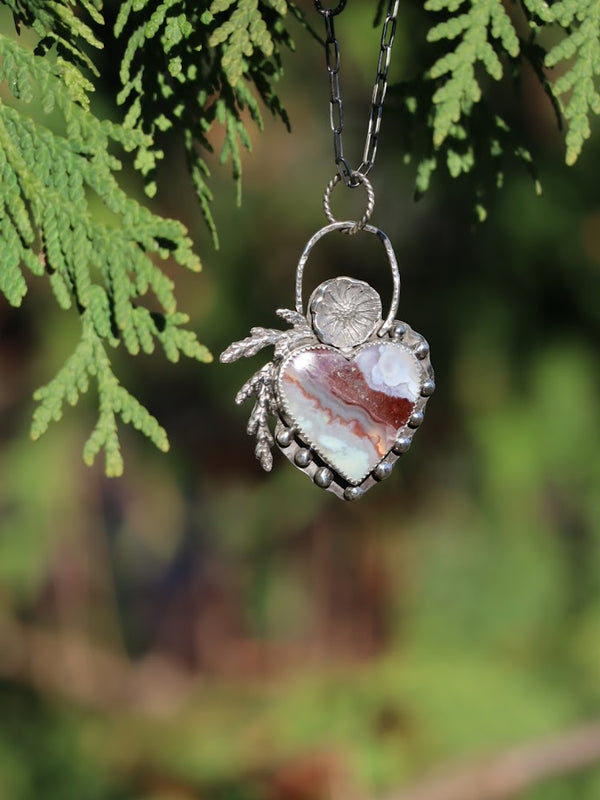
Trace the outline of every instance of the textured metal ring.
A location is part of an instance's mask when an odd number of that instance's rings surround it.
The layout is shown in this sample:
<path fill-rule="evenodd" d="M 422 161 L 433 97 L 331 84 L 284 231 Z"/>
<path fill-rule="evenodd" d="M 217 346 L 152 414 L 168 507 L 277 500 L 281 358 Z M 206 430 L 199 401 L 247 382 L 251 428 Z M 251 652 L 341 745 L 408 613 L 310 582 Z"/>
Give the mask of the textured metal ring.
<path fill-rule="evenodd" d="M 366 176 L 359 172 L 353 172 L 352 177 L 356 182 L 353 186 L 364 185 L 367 191 L 368 198 L 366 211 L 363 216 L 351 227 L 343 231 L 350 235 L 356 234 L 360 230 L 362 230 L 369 221 L 373 213 L 375 201 L 373 188 Z M 328 220 L 332 223 L 338 222 L 332 213 L 330 201 L 332 192 L 334 188 L 342 179 L 340 174 L 336 174 L 329 182 L 325 190 L 323 201 L 324 210 Z"/>

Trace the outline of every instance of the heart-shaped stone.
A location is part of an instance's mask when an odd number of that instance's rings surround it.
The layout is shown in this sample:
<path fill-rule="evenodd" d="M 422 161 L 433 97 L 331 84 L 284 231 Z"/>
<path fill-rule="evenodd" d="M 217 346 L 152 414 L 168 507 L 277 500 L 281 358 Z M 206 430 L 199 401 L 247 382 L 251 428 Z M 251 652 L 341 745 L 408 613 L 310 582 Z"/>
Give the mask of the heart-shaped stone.
<path fill-rule="evenodd" d="M 278 389 L 281 405 L 306 444 L 313 448 L 326 463 L 353 485 L 360 484 L 392 448 L 400 430 L 407 424 L 420 394 L 424 378 L 423 368 L 413 352 L 403 344 L 391 340 L 365 344 L 348 357 L 334 348 L 322 345 L 305 347 L 289 355 L 282 363 L 278 379 Z"/>

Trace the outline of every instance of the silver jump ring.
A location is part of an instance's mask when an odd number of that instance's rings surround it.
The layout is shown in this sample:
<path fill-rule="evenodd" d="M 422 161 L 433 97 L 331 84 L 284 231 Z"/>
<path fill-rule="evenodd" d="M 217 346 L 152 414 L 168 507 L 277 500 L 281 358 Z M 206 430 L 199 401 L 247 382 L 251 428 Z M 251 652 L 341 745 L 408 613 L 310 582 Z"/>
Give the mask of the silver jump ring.
<path fill-rule="evenodd" d="M 355 182 L 354 186 L 361 184 L 365 186 L 368 195 L 366 211 L 362 217 L 352 226 L 343 231 L 350 235 L 354 235 L 365 227 L 371 218 L 374 208 L 375 201 L 373 188 L 366 176 L 358 172 L 353 172 L 352 177 Z M 325 190 L 323 201 L 324 210 L 328 220 L 332 223 L 338 222 L 332 213 L 330 201 L 332 192 L 334 188 L 342 179 L 338 172 L 329 182 Z"/>

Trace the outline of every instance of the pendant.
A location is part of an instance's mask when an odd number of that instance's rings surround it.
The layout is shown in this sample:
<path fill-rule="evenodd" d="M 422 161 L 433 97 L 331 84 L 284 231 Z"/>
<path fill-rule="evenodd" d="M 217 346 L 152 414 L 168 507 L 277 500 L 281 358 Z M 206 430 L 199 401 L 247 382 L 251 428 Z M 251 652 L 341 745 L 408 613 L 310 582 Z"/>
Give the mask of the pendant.
<path fill-rule="evenodd" d="M 325 195 L 325 210 L 331 222 L 312 236 L 299 259 L 296 275 L 296 310 L 280 309 L 276 312 L 291 328 L 287 331 L 258 327 L 252 328 L 250 336 L 229 346 L 219 357 L 225 363 L 254 355 L 266 346 L 274 346 L 274 358 L 244 384 L 234 400 L 239 404 L 251 397 L 257 398 L 246 429 L 256 439 L 255 454 L 264 469 L 270 472 L 273 462 L 271 450 L 275 444 L 292 463 L 310 477 L 316 485 L 346 500 L 356 500 L 374 485 L 389 476 L 397 459 L 409 449 L 414 434 L 423 421 L 426 403 L 435 388 L 428 343 L 406 323 L 396 319 L 400 287 L 399 271 L 392 245 L 384 232 L 368 223 L 374 204 L 371 184 L 361 175 L 370 196 L 367 212 L 359 222 L 334 220 L 329 207 L 329 195 L 337 180 L 331 181 Z M 339 231 L 347 234 L 361 232 L 375 236 L 384 246 L 392 274 L 393 292 L 389 312 L 383 320 L 381 297 L 367 282 L 346 276 L 332 278 L 319 285 L 310 297 L 306 313 L 303 304 L 303 270 L 314 245 L 325 235 Z M 276 420 L 273 436 L 268 421 L 272 415 Z"/>

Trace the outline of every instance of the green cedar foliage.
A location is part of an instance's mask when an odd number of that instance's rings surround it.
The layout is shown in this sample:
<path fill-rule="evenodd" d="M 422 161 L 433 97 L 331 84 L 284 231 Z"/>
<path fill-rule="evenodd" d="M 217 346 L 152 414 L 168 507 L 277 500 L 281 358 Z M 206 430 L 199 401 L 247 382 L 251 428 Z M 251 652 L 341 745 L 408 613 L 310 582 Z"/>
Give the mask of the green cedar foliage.
<path fill-rule="evenodd" d="M 37 33 L 43 22 L 54 27 L 38 47 L 41 54 L 52 39 L 57 52 L 40 58 L 5 36 L 0 34 L 0 80 L 9 88 L 15 103 L 0 102 L 0 232 L 2 256 L 0 288 L 11 305 L 19 307 L 27 290 L 23 269 L 48 278 L 58 304 L 65 310 L 75 306 L 81 318 L 81 340 L 57 376 L 35 394 L 38 403 L 31 430 L 34 439 L 44 433 L 50 421 L 60 419 L 65 401 L 74 405 L 93 377 L 97 386 L 100 410 L 98 421 L 84 448 L 84 460 L 90 464 L 101 449 L 105 450 L 107 475 L 120 475 L 123 467 L 116 427 L 117 416 L 146 434 L 162 451 L 169 447 L 165 432 L 147 410 L 120 385 L 111 367 L 108 350 L 122 344 L 130 354 L 153 351 L 158 341 L 171 361 L 181 354 L 206 362 L 210 354 L 184 326 L 188 318 L 177 310 L 173 284 L 158 265 L 166 258 L 196 272 L 201 266 L 182 225 L 152 213 L 122 191 L 114 174 L 122 165 L 110 150 L 116 143 L 128 152 L 149 144 L 143 132 L 101 121 L 88 110 L 81 94 L 89 89 L 79 70 L 88 63 L 79 53 L 75 34 L 70 48 L 62 47 L 63 25 L 73 24 L 88 44 L 98 41 L 78 18 L 70 18 L 70 5 L 51 2 L 39 6 L 56 10 L 56 17 L 33 17 Z M 27 114 L 33 101 L 47 113 L 58 112 L 62 130 L 51 130 Z M 31 21 L 25 12 L 19 19 Z M 152 314 L 144 303 L 156 310 Z"/>
<path fill-rule="evenodd" d="M 156 194 L 155 167 L 163 152 L 157 139 L 169 135 L 182 141 L 202 212 L 217 245 L 216 231 L 210 209 L 209 171 L 201 152 L 211 151 L 209 133 L 216 123 L 226 131 L 219 161 L 230 161 L 240 197 L 241 164 L 240 145 L 251 148 L 244 112 L 262 129 L 258 100 L 287 124 L 286 114 L 271 86 L 281 73 L 281 46 L 293 46 L 283 22 L 289 5 L 283 0 L 216 0 L 204 5 L 185 0 L 130 0 L 120 5 L 114 32 L 105 28 L 101 0 L 1 0 L 12 12 L 17 32 L 29 27 L 39 37 L 34 52 L 0 34 L 0 80 L 6 84 L 15 102 L 0 102 L 0 242 L 2 249 L 0 288 L 11 305 L 19 306 L 28 290 L 23 269 L 48 279 L 61 308 L 77 307 L 82 325 L 81 341 L 58 375 L 34 395 L 39 403 L 33 418 L 32 435 L 35 439 L 62 416 L 64 401 L 75 404 L 92 376 L 97 387 L 100 411 L 97 425 L 84 448 L 84 460 L 90 464 L 101 449 L 105 450 L 107 475 L 120 475 L 123 468 L 116 428 L 116 416 L 138 428 L 162 450 L 169 448 L 166 434 L 155 419 L 117 382 L 107 350 L 122 344 L 130 354 L 151 353 L 158 342 L 172 362 L 182 354 L 203 362 L 211 356 L 186 326 L 187 316 L 177 310 L 173 284 L 158 265 L 165 258 L 196 272 L 201 266 L 183 225 L 152 213 L 122 190 L 114 174 L 122 167 L 114 148 L 131 153 L 134 167 L 144 176 L 147 195 Z M 122 87 L 116 101 L 126 109 L 122 125 L 103 121 L 94 116 L 89 97 L 99 73 L 92 54 L 107 43 L 119 56 Z M 62 130 L 39 123 L 35 108 L 62 118 Z"/>
<path fill-rule="evenodd" d="M 219 158 L 222 164 L 230 160 L 240 203 L 241 195 L 241 168 L 240 145 L 250 150 L 251 144 L 244 117 L 245 110 L 261 130 L 263 122 L 257 100 L 258 96 L 270 111 L 288 124 L 287 116 L 271 84 L 281 75 L 281 48 L 293 44 L 283 24 L 288 5 L 285 0 L 217 0 L 204 4 L 186 0 L 127 0 L 121 5 L 115 28 L 117 37 L 128 40 L 119 72 L 123 87 L 117 100 L 126 107 L 125 127 L 150 134 L 149 144 L 141 148 L 137 163 L 147 177 L 146 191 L 152 196 L 156 190 L 153 176 L 156 162 L 163 155 L 155 136 L 159 131 L 174 134 L 183 141 L 189 169 L 204 217 L 217 245 L 217 235 L 210 208 L 212 197 L 207 181 L 209 171 L 202 154 L 213 150 L 208 136 L 216 123 L 226 130 Z"/>
<path fill-rule="evenodd" d="M 46 55 L 55 47 L 57 72 L 68 87 L 73 98 L 85 108 L 89 107 L 87 93 L 93 90 L 93 85 L 85 76 L 82 70 L 87 71 L 94 77 L 98 77 L 98 71 L 92 60 L 85 51 L 85 44 L 97 49 L 102 49 L 102 42 L 93 31 L 91 25 L 102 26 L 104 21 L 101 12 L 101 0 L 81 0 L 79 12 L 75 13 L 75 4 L 66 0 L 39 0 L 35 3 L 24 0 L 2 0 L 12 12 L 18 33 L 22 25 L 31 28 L 39 38 L 35 51 L 39 55 Z"/>
<path fill-rule="evenodd" d="M 428 189 L 432 175 L 438 167 L 444 166 L 452 177 L 469 174 L 473 181 L 477 200 L 476 210 L 480 219 L 485 218 L 484 195 L 492 181 L 501 186 L 507 157 L 516 157 L 531 171 L 538 191 L 540 187 L 532 167 L 532 157 L 526 143 L 491 100 L 493 82 L 518 79 L 527 68 L 535 74 L 556 110 L 560 125 L 562 114 L 568 123 L 566 139 L 566 160 L 569 165 L 575 162 L 590 131 L 590 113 L 600 114 L 600 96 L 597 89 L 597 77 L 600 72 L 600 0 L 561 0 L 557 2 L 534 0 L 506 3 L 501 0 L 427 0 L 422 7 L 426 15 L 427 42 L 431 45 L 422 52 L 425 67 L 416 78 L 393 87 L 403 103 L 404 143 L 407 161 L 412 158 L 417 162 L 416 193 L 418 197 Z M 542 45 L 548 39 L 555 44 L 548 49 Z M 560 77 L 553 81 L 556 66 Z"/>
<path fill-rule="evenodd" d="M 579 155 L 584 142 L 590 135 L 589 113 L 600 114 L 600 95 L 597 89 L 595 80 L 600 73 L 600 2 L 596 0 L 564 0 L 560 2 L 555 2 L 550 10 L 540 7 L 540 16 L 543 21 L 555 22 L 565 29 L 567 36 L 556 44 L 547 54 L 545 62 L 548 67 L 555 67 L 563 62 L 567 63 L 567 69 L 554 84 L 554 91 L 561 96 L 567 96 L 564 114 L 569 123 L 569 127 L 566 138 L 567 152 L 566 159 L 568 164 L 573 164 Z M 538 2 L 530 5 L 537 6 Z"/>

